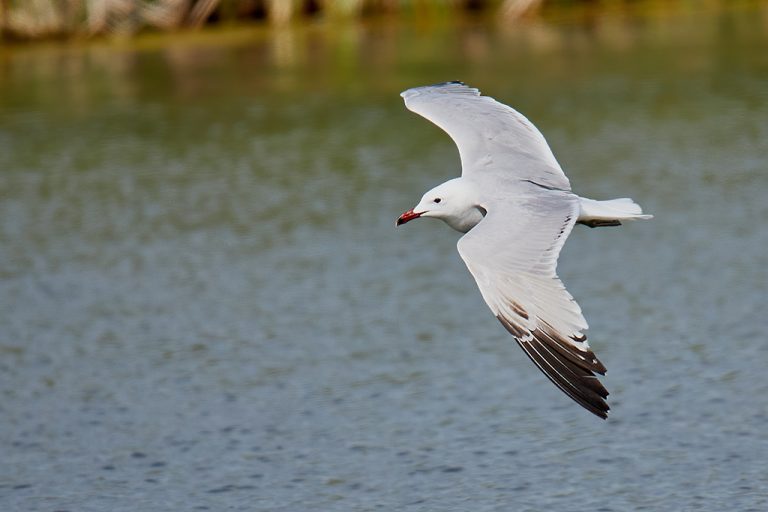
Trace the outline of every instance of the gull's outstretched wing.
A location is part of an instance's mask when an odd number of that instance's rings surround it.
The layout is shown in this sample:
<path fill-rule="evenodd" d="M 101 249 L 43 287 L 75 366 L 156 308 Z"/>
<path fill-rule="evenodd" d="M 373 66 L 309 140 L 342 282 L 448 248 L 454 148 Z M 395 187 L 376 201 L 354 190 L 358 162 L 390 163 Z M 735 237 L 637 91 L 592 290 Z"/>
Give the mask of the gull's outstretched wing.
<path fill-rule="evenodd" d="M 407 108 L 432 122 L 444 130 L 453 139 L 459 150 L 463 175 L 476 175 L 489 171 L 536 183 L 545 187 L 570 191 L 570 184 L 543 136 L 530 121 L 514 109 L 480 93 L 478 89 L 468 87 L 459 81 L 447 83 L 409 89 L 401 93 Z"/>
<path fill-rule="evenodd" d="M 578 197 L 568 192 L 536 190 L 513 201 L 490 201 L 486 217 L 458 241 L 458 250 L 476 281 L 486 303 L 531 359 L 555 385 L 583 407 L 598 416 L 606 419 L 609 408 L 604 400 L 609 394 L 594 374 L 604 374 L 606 369 L 590 349 L 583 331 L 588 327 L 579 307 L 556 275 L 557 259 L 564 242 L 574 225 L 579 211 Z"/>

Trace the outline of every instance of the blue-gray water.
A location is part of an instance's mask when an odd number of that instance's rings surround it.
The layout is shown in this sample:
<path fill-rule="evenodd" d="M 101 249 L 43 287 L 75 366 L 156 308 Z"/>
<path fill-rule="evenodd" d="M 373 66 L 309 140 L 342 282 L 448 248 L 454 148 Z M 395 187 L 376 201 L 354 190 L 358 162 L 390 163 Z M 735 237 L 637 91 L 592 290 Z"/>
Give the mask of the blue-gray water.
<path fill-rule="evenodd" d="M 135 46 L 124 44 L 0 49 L 0 507 L 8 511 L 254 510 L 259 511 L 488 511 L 767 510 L 768 506 L 768 269 L 768 43 L 765 7 L 714 13 L 676 11 L 586 20 L 536 21 L 511 29 L 467 19 L 413 27 L 374 23 L 335 30 L 316 27 L 164 39 Z M 415 204 L 427 188 L 458 174 L 458 154 L 445 134 L 402 107 L 400 89 L 460 78 L 521 110 L 544 131 L 579 194 L 597 198 L 632 196 L 657 218 L 612 229 L 575 229 L 562 254 L 559 272 L 589 320 L 591 344 L 608 369 L 611 417 L 603 422 L 573 404 L 539 373 L 489 312 L 455 250 L 456 233 L 429 219 L 394 229 L 396 215 Z"/>

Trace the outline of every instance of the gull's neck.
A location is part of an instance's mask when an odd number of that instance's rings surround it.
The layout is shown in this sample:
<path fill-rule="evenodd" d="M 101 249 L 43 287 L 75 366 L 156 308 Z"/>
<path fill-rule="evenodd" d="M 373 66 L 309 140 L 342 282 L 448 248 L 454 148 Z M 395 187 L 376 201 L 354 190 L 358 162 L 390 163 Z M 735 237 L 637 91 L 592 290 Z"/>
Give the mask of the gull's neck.
<path fill-rule="evenodd" d="M 457 201 L 456 208 L 451 210 L 450 214 L 441 217 L 444 222 L 457 231 L 464 233 L 468 232 L 482 220 L 486 214 L 486 210 L 481 206 L 479 190 L 478 186 L 472 181 L 463 177 L 450 181 L 455 182 L 453 199 Z"/>

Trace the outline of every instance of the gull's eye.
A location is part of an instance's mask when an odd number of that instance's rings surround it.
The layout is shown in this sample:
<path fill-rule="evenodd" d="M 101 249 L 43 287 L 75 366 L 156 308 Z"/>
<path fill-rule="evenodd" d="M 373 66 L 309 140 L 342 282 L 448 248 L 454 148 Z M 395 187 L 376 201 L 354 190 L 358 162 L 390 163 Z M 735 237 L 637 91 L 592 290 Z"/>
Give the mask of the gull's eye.
<path fill-rule="evenodd" d="M 435 203 L 439 203 L 441 202 L 441 198 L 436 198 L 432 201 Z"/>

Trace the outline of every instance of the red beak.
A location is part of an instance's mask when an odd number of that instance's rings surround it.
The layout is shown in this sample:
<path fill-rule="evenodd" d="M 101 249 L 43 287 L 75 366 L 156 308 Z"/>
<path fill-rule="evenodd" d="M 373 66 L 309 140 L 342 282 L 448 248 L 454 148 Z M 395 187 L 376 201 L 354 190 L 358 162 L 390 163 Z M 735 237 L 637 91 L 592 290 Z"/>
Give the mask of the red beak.
<path fill-rule="evenodd" d="M 408 222 L 421 216 L 423 212 L 419 213 L 415 213 L 413 209 L 410 209 L 402 214 L 396 221 L 396 226 L 399 226 Z"/>

